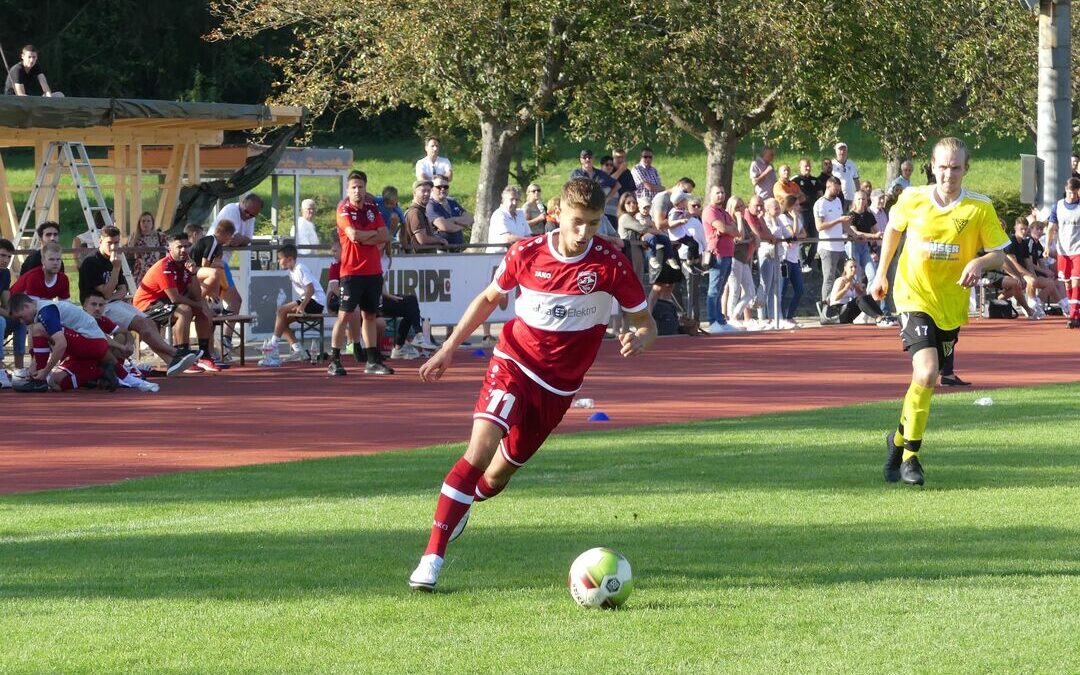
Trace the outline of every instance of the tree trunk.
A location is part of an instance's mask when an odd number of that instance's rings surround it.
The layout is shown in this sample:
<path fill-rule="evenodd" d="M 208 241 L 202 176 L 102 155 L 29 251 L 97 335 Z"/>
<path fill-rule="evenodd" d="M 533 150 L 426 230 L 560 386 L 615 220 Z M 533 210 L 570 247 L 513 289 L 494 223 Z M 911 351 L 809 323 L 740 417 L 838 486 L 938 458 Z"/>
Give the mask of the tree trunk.
<path fill-rule="evenodd" d="M 474 222 L 470 239 L 471 243 L 486 243 L 490 216 L 500 206 L 502 190 L 508 185 L 510 165 L 519 141 L 520 129 L 492 119 L 481 120 L 481 155 Z"/>
<path fill-rule="evenodd" d="M 704 141 L 707 153 L 706 183 L 701 193 L 706 199 L 713 185 L 722 185 L 728 195 L 732 195 L 733 168 L 737 144 L 740 139 L 734 134 L 728 131 L 711 131 L 705 134 Z"/>
<path fill-rule="evenodd" d="M 899 156 L 894 153 L 887 154 L 886 175 L 884 184 L 880 186 L 884 190 L 894 179 L 900 175 L 900 167 L 902 163 L 908 157 Z"/>

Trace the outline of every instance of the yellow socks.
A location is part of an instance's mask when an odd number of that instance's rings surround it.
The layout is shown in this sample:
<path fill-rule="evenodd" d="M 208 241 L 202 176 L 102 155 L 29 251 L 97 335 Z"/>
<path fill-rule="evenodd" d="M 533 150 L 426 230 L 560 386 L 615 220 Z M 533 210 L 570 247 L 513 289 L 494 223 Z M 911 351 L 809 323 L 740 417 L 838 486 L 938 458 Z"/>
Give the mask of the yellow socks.
<path fill-rule="evenodd" d="M 904 399 L 900 427 L 896 436 L 896 444 L 905 443 L 905 449 L 902 460 L 906 462 L 911 456 L 916 456 L 924 434 L 929 415 L 931 398 L 933 393 L 933 387 L 925 387 L 912 382 Z"/>

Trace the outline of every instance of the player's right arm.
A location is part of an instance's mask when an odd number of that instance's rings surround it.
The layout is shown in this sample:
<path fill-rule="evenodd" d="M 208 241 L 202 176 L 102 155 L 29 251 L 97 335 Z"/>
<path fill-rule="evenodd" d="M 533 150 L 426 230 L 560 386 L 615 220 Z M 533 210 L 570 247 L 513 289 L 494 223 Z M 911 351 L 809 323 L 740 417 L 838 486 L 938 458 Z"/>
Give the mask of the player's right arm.
<path fill-rule="evenodd" d="M 505 292 L 493 281 L 484 291 L 474 298 L 451 334 L 436 353 L 420 367 L 419 374 L 422 381 L 431 382 L 439 380 L 452 363 L 454 353 L 460 346 L 480 325 L 484 323 L 505 297 Z"/>

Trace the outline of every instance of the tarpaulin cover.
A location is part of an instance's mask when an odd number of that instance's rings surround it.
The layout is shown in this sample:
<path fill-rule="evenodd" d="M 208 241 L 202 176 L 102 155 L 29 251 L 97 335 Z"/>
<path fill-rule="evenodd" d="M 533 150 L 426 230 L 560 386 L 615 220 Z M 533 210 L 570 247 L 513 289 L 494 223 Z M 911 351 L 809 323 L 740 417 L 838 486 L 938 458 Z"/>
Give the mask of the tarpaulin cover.
<path fill-rule="evenodd" d="M 0 127 L 17 128 L 42 128 L 55 129 L 68 128 L 107 127 L 120 120 L 131 119 L 209 120 L 248 120 L 255 123 L 270 122 L 273 118 L 270 108 L 264 105 L 165 101 L 153 100 L 67 97 L 63 98 L 40 97 L 0 96 Z"/>

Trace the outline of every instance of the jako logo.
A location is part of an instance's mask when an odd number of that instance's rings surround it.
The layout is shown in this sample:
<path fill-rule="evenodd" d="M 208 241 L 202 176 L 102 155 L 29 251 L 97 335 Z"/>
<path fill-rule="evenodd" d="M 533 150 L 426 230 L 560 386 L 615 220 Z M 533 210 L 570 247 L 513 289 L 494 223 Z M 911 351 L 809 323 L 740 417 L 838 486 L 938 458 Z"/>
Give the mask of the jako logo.
<path fill-rule="evenodd" d="M 552 273 L 547 271 L 535 270 L 535 276 L 539 278 L 546 279 L 552 279 Z"/>

